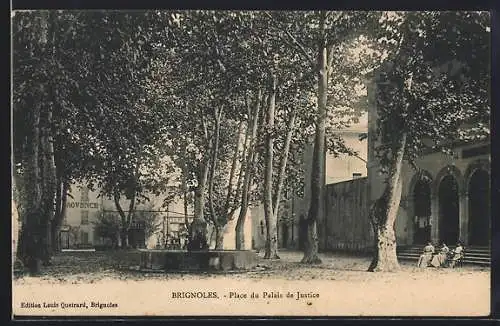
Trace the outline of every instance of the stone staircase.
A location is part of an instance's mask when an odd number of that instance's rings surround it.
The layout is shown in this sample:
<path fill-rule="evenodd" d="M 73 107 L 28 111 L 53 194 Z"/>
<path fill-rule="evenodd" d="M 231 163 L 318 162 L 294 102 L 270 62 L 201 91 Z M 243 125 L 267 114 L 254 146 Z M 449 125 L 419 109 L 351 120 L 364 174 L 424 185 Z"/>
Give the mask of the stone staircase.
<path fill-rule="evenodd" d="M 489 247 L 481 246 L 473 246 L 469 247 L 465 247 L 465 253 L 464 264 L 476 265 L 485 266 L 491 266 L 491 253 Z M 412 260 L 416 262 L 421 254 L 423 249 L 424 245 L 412 245 L 408 246 L 399 246 L 397 249 L 397 256 L 399 260 Z M 454 249 L 454 247 L 450 247 L 450 251 Z"/>

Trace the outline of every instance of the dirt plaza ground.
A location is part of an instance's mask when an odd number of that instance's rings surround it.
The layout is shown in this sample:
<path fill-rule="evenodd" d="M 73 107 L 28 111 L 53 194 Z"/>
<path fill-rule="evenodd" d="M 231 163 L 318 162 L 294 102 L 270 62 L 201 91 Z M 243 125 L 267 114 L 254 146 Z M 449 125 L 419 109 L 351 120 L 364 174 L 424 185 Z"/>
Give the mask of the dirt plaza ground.
<path fill-rule="evenodd" d="M 490 309 L 490 268 L 470 266 L 454 269 L 417 268 L 414 262 L 401 262 L 401 271 L 394 273 L 372 273 L 366 271 L 371 258 L 332 253 L 321 253 L 322 264 L 311 266 L 299 264 L 302 253 L 293 251 L 280 252 L 280 260 L 261 260 L 260 265 L 264 267 L 248 272 L 219 274 L 213 273 L 143 273 L 129 270 L 123 257 L 106 252 L 61 254 L 54 258 L 53 265 L 45 268 L 42 275 L 35 277 L 18 277 L 13 280 L 13 309 L 15 314 L 70 315 L 239 315 L 342 316 L 488 316 Z M 61 308 L 63 302 L 87 302 L 84 308 L 68 306 Z M 107 303 L 102 308 L 94 307 L 92 303 Z M 28 303 L 41 304 L 42 307 L 30 307 Z M 189 293 L 181 298 L 173 293 Z M 198 299 L 190 295 L 198 293 Z M 215 295 L 219 300 L 210 298 Z"/>

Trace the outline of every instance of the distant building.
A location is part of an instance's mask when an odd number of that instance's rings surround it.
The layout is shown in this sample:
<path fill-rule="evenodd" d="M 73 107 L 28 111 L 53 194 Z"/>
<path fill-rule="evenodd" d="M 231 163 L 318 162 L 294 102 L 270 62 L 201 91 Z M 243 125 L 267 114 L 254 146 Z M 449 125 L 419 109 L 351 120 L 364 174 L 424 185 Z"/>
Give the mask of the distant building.
<path fill-rule="evenodd" d="M 108 240 L 101 237 L 95 232 L 94 227 L 99 215 L 108 214 L 119 215 L 114 200 L 97 196 L 99 192 L 90 190 L 83 185 L 73 184 L 67 198 L 65 217 L 63 221 L 60 236 L 61 248 L 90 247 L 110 244 Z M 156 222 L 159 226 L 157 232 L 147 239 L 144 230 L 144 220 L 132 220 L 129 236 L 129 244 L 136 247 L 143 247 L 154 248 L 157 244 L 161 244 L 166 239 L 175 239 L 180 237 L 185 225 L 184 200 L 178 199 L 162 208 L 163 197 L 150 196 L 150 201 L 136 204 L 135 211 L 139 213 L 156 213 Z M 235 233 L 238 211 L 235 211 L 236 217 L 228 223 L 224 229 L 224 249 L 235 249 Z M 249 212 L 244 226 L 246 237 L 246 248 L 251 249 L 252 220 Z M 209 227 L 210 247 L 215 248 L 215 232 Z M 188 205 L 188 220 L 190 224 L 193 219 L 193 207 Z M 122 209 L 127 210 L 129 201 L 122 198 L 121 203 Z"/>
<path fill-rule="evenodd" d="M 82 247 L 108 244 L 107 240 L 101 237 L 95 232 L 94 227 L 99 215 L 104 214 L 112 214 L 118 217 L 118 212 L 113 200 L 107 198 L 99 197 L 98 192 L 89 190 L 87 187 L 77 184 L 73 184 L 67 198 L 65 216 L 63 222 L 61 235 L 60 239 L 62 248 L 71 247 Z M 173 236 L 180 230 L 180 226 L 185 224 L 184 206 L 182 200 L 178 200 L 170 204 L 166 208 L 162 208 L 163 199 L 159 197 L 151 197 L 151 201 L 144 203 L 138 203 L 134 209 L 138 212 L 145 211 L 149 213 L 155 213 L 157 216 L 157 222 L 160 226 L 158 232 L 149 239 L 145 238 L 143 220 L 132 220 L 129 236 L 130 244 L 139 247 L 154 247 L 160 239 L 162 231 Z M 128 200 L 122 198 L 121 203 L 122 208 L 127 212 L 128 204 Z M 188 208 L 188 219 L 192 222 L 192 207 Z"/>

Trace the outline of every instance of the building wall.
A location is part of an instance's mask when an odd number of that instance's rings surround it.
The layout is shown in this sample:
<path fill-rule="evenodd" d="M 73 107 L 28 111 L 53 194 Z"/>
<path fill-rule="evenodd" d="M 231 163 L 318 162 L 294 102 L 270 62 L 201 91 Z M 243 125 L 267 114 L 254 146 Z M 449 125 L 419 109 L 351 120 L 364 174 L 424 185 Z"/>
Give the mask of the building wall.
<path fill-rule="evenodd" d="M 357 156 L 350 156 L 346 154 L 343 154 L 336 157 L 328 152 L 326 156 L 325 175 L 325 184 L 331 184 L 351 180 L 354 173 L 358 173 L 360 177 L 367 177 L 367 169 L 366 164 L 368 147 L 367 140 L 360 140 L 359 135 L 367 132 L 368 128 L 368 113 L 366 112 L 360 117 L 359 122 L 338 132 L 344 140 L 346 146 L 357 152 Z"/>
<path fill-rule="evenodd" d="M 98 214 L 101 214 L 103 207 L 103 199 L 98 197 L 98 193 L 76 184 L 73 184 L 71 187 L 67 197 L 65 215 L 63 222 L 63 229 L 70 226 L 71 232 L 62 234 L 62 246 L 65 247 L 69 245 L 80 244 L 86 244 L 93 245 L 102 243 L 101 239 L 95 236 L 94 231 L 93 224 L 97 219 Z"/>
<path fill-rule="evenodd" d="M 252 217 L 251 221 L 252 225 L 252 235 L 251 239 L 252 249 L 260 250 L 264 248 L 265 244 L 265 220 L 264 209 L 263 205 L 258 205 L 256 206 L 250 207 L 249 211 Z"/>
<path fill-rule="evenodd" d="M 239 214 L 239 208 L 234 214 L 234 218 L 227 223 L 224 229 L 224 234 L 223 249 L 228 250 L 236 250 L 236 227 L 237 221 Z M 249 209 L 246 216 L 244 226 L 244 249 L 248 250 L 252 249 L 252 214 L 250 209 Z M 215 248 L 215 231 L 213 234 L 210 245 L 210 248 Z"/>
<path fill-rule="evenodd" d="M 318 228 L 325 231 L 320 239 L 319 246 L 320 250 L 342 250 L 365 251 L 373 247 L 373 232 L 368 218 L 367 195 L 367 185 L 368 179 L 366 177 L 327 185 L 325 191 L 325 219 L 319 223 Z"/>
<path fill-rule="evenodd" d="M 368 124 L 368 114 L 364 113 L 361 117 L 358 123 L 337 132 L 344 140 L 346 145 L 357 152 L 357 156 L 340 155 L 336 158 L 333 154 L 327 153 L 325 160 L 325 185 L 328 187 L 333 184 L 341 183 L 353 180 L 353 173 L 359 174 L 356 178 L 363 178 L 367 176 L 367 167 L 366 163 L 368 148 L 367 140 L 360 140 L 359 135 L 367 132 Z M 303 158 L 304 180 L 304 193 L 303 197 L 295 196 L 284 201 L 284 205 L 288 209 L 280 210 L 282 214 L 286 214 L 288 218 L 278 222 L 278 241 L 279 247 L 284 248 L 297 249 L 302 248 L 305 235 L 301 238 L 300 229 L 301 219 L 306 218 L 308 213 L 310 200 L 311 174 L 313 147 L 313 143 L 304 150 Z M 334 203 L 329 200 L 328 190 L 326 188 L 325 199 L 325 215 L 333 214 Z M 319 226 L 318 233 L 320 240 L 320 250 L 325 248 L 326 239 L 328 236 L 325 228 Z M 283 229 L 286 229 L 287 239 L 283 239 Z M 318 224 L 325 225 L 325 221 L 318 221 Z"/>

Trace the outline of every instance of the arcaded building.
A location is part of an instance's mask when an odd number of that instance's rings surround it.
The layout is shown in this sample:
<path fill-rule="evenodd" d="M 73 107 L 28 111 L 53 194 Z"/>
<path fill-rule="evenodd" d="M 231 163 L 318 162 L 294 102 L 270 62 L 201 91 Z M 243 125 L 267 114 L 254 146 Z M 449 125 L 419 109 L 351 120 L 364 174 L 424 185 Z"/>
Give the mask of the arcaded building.
<path fill-rule="evenodd" d="M 427 240 L 436 243 L 443 241 L 452 246 L 459 240 L 470 246 L 490 246 L 490 228 L 491 213 L 490 208 L 490 172 L 491 154 L 489 138 L 472 142 L 455 142 L 451 144 L 453 155 L 435 151 L 424 152 L 416 162 L 419 172 L 405 162 L 402 169 L 403 188 L 401 201 L 396 222 L 396 236 L 398 245 L 424 244 Z M 379 170 L 380 166 L 374 155 L 374 149 L 377 144 L 373 137 L 376 133 L 377 111 L 375 98 L 376 84 L 372 83 L 368 88 L 369 101 L 368 130 L 368 182 L 369 204 L 379 198 L 384 188 L 383 180 Z"/>
<path fill-rule="evenodd" d="M 438 152 L 424 154 L 421 158 L 417 160 L 417 165 L 421 170 L 417 172 L 407 164 L 404 164 L 402 172 L 403 180 L 402 198 L 396 222 L 396 235 L 398 245 L 422 244 L 429 240 L 435 243 L 443 241 L 453 245 L 459 240 L 470 246 L 490 246 L 490 222 L 491 218 L 490 203 L 490 145 L 488 141 L 469 144 L 455 144 L 452 156 Z M 376 200 L 383 190 L 383 184 L 378 171 L 379 165 L 373 160 L 369 160 L 368 170 L 370 201 Z"/>

